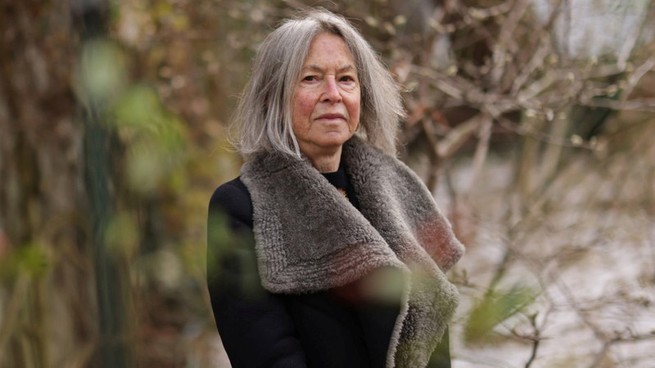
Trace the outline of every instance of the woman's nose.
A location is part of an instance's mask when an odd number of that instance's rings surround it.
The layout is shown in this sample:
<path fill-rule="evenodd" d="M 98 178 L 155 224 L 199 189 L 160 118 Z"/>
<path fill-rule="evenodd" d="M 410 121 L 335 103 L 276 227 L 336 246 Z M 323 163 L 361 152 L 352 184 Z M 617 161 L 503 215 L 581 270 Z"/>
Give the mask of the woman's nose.
<path fill-rule="evenodd" d="M 323 101 L 337 102 L 341 102 L 341 95 L 337 85 L 336 78 L 330 77 L 325 79 L 323 97 Z"/>

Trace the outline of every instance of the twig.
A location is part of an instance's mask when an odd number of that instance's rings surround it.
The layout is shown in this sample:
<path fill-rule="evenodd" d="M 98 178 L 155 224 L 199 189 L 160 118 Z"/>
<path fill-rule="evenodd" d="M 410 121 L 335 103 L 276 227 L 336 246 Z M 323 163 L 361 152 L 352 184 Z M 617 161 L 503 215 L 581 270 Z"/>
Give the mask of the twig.
<path fill-rule="evenodd" d="M 456 152 L 473 134 L 480 125 L 483 118 L 481 113 L 451 129 L 443 139 L 436 145 L 438 156 L 442 158 L 447 158 Z"/>
<path fill-rule="evenodd" d="M 499 40 L 495 44 L 493 50 L 493 67 L 491 73 L 491 79 L 493 84 L 499 84 L 506 71 L 506 67 L 508 59 L 508 55 L 517 51 L 516 40 L 513 36 L 520 20 L 528 10 L 529 2 L 525 0 L 515 0 L 512 9 L 507 18 L 503 23 L 500 32 Z"/>
<path fill-rule="evenodd" d="M 532 338 L 532 345 L 531 354 L 528 360 L 525 365 L 525 368 L 529 368 L 532 364 L 536 358 L 538 349 L 541 341 L 540 334 L 540 330 L 536 324 L 536 318 L 537 314 L 532 314 L 529 318 L 531 325 L 533 328 L 534 334 Z"/>
<path fill-rule="evenodd" d="M 594 368 L 600 366 L 601 362 L 607 355 L 609 351 L 614 345 L 622 343 L 630 343 L 640 341 L 655 340 L 655 333 L 645 334 L 640 334 L 638 335 L 630 334 L 627 336 L 623 336 L 617 333 L 617 335 L 611 338 L 604 341 L 601 349 L 596 355 L 589 368 Z"/>
<path fill-rule="evenodd" d="M 604 98 L 588 98 L 586 97 L 577 102 L 582 106 L 597 107 L 604 107 L 616 110 L 625 110 L 649 112 L 655 112 L 655 98 L 649 98 L 630 100 L 623 101 Z"/>
<path fill-rule="evenodd" d="M 549 53 L 553 52 L 549 42 L 542 36 L 539 46 L 526 66 L 522 68 L 521 73 L 516 78 L 511 88 L 511 95 L 517 95 L 519 91 L 524 85 L 528 80 L 528 79 L 533 72 L 543 67 L 546 59 Z"/>
<path fill-rule="evenodd" d="M 482 120 L 483 119 L 479 129 L 479 141 L 474 155 L 473 164 L 473 173 L 469 187 L 468 194 L 472 193 L 474 190 L 482 169 L 487 157 L 493 121 L 491 117 L 482 115 Z"/>
<path fill-rule="evenodd" d="M 481 20 L 498 16 L 506 13 L 510 11 L 514 5 L 512 1 L 507 1 L 498 5 L 485 8 L 480 8 L 470 7 L 467 14 L 476 19 Z"/>
<path fill-rule="evenodd" d="M 641 78 L 648 72 L 652 70 L 655 66 L 655 56 L 651 56 L 641 65 L 628 77 L 626 81 L 626 85 L 623 91 L 622 99 L 627 99 Z"/>

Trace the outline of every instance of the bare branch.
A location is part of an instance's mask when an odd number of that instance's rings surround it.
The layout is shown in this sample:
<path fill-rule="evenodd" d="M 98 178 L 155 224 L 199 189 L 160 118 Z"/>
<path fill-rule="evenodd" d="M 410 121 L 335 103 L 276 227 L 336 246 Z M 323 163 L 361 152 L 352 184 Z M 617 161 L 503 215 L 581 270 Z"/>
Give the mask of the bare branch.
<path fill-rule="evenodd" d="M 475 19 L 482 20 L 494 17 L 505 14 L 511 10 L 514 4 L 512 1 L 506 1 L 506 2 L 493 6 L 486 8 L 478 8 L 472 7 L 468 9 L 468 14 Z"/>
<path fill-rule="evenodd" d="M 625 343 L 632 343 L 640 341 L 655 340 L 655 333 L 645 334 L 637 334 L 629 333 L 625 336 L 618 332 L 617 332 L 614 337 L 608 339 L 603 342 L 603 345 L 599 352 L 596 354 L 594 359 L 588 368 L 598 367 L 614 345 Z"/>
<path fill-rule="evenodd" d="M 439 156 L 444 158 L 452 155 L 471 137 L 482 122 L 483 117 L 480 113 L 472 118 L 458 125 L 454 128 L 450 130 L 446 136 L 441 141 L 437 143 L 437 152 Z"/>
<path fill-rule="evenodd" d="M 623 101 L 604 98 L 591 98 L 586 96 L 577 102 L 582 106 L 597 107 L 604 107 L 616 110 L 627 110 L 649 112 L 655 112 L 655 98 L 649 98 L 630 100 Z"/>
<path fill-rule="evenodd" d="M 518 92 L 528 80 L 529 77 L 536 71 L 543 68 L 549 54 L 554 52 L 549 42 L 542 36 L 539 46 L 526 66 L 522 68 L 521 73 L 515 80 L 511 89 L 511 94 L 515 96 Z"/>
<path fill-rule="evenodd" d="M 525 368 L 529 368 L 535 360 L 539 346 L 541 341 L 540 330 L 536 323 L 537 314 L 532 314 L 529 318 L 530 323 L 533 329 L 533 336 L 531 337 L 532 343 L 531 354 L 528 360 L 525 365 Z"/>
<path fill-rule="evenodd" d="M 623 93 L 623 98 L 627 99 L 630 95 L 635 87 L 644 75 L 650 71 L 652 71 L 655 66 L 655 56 L 651 56 L 641 65 L 627 78 Z"/>
<path fill-rule="evenodd" d="M 506 71 L 506 64 L 510 58 L 509 55 L 517 51 L 516 41 L 513 36 L 521 18 L 524 16 L 528 9 L 530 3 L 526 0 L 515 0 L 511 11 L 505 22 L 503 22 L 498 41 L 495 43 L 493 51 L 493 67 L 491 73 L 491 79 L 494 84 L 498 84 Z"/>
<path fill-rule="evenodd" d="M 473 172 L 469 186 L 469 193 L 473 193 L 481 171 L 486 160 L 489 147 L 489 142 L 491 135 L 491 130 L 493 123 L 491 116 L 484 116 L 487 114 L 481 114 L 481 124 L 478 131 L 479 139 L 474 156 L 473 165 Z"/>

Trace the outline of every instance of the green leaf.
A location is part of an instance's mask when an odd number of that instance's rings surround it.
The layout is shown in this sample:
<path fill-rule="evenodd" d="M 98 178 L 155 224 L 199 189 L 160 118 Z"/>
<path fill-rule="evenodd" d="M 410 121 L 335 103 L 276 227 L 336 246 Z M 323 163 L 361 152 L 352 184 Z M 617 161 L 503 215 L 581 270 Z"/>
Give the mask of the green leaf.
<path fill-rule="evenodd" d="M 515 285 L 510 289 L 505 291 L 501 290 L 490 290 L 477 304 L 471 311 L 465 326 L 464 333 L 464 340 L 468 343 L 472 344 L 490 342 L 493 330 L 497 325 L 519 312 L 530 303 L 533 301 L 536 294 L 533 290 L 519 285 Z"/>

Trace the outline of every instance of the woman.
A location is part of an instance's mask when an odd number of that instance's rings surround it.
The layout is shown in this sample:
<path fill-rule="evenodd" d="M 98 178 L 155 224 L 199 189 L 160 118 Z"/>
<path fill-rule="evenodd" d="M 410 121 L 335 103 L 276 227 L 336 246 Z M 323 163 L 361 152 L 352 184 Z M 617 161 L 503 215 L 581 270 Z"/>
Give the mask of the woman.
<path fill-rule="evenodd" d="M 233 367 L 442 367 L 450 365 L 445 328 L 457 305 L 457 292 L 443 274 L 460 258 L 463 249 L 420 179 L 395 157 L 395 133 L 403 111 L 397 86 L 364 38 L 343 18 L 321 9 L 286 22 L 269 35 L 260 48 L 254 61 L 253 74 L 238 107 L 235 122 L 240 125 L 237 146 L 246 160 L 239 177 L 217 188 L 209 205 L 208 283 L 213 311 L 222 341 Z M 226 217 L 232 236 L 221 230 Z"/>

